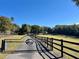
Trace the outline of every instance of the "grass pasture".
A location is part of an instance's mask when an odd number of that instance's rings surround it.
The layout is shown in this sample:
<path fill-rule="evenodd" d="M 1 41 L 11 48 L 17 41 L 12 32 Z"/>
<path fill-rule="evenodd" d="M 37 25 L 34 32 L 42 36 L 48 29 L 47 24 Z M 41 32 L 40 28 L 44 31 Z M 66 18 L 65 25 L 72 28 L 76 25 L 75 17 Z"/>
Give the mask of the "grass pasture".
<path fill-rule="evenodd" d="M 10 40 L 14 39 L 17 40 L 21 40 L 21 38 L 22 38 L 26 35 L 0 35 L 0 46 L 1 48 L 1 44 L 2 40 L 6 39 L 10 39 Z M 9 44 L 9 48 L 6 50 L 10 49 L 11 50 L 16 48 L 18 46 L 14 43 L 10 43 L 12 44 Z M 7 55 L 8 54 L 0 53 L 0 59 L 5 59 L 5 58 Z"/>
<path fill-rule="evenodd" d="M 59 40 L 63 39 L 64 40 L 72 42 L 76 42 L 79 43 L 79 38 L 73 37 L 62 35 L 37 35 L 40 37 L 46 37 L 51 38 L 55 38 Z M 73 45 L 74 44 L 64 43 L 64 47 L 65 46 L 78 50 L 79 50 L 79 46 Z M 79 53 L 72 51 L 68 49 L 64 48 L 64 51 L 69 53 L 77 57 L 79 57 Z M 67 59 L 75 59 L 71 57 L 65 54 L 64 53 L 64 57 Z M 55 49 L 54 48 L 54 52 L 58 54 L 59 53 L 61 53 Z M 61 49 L 60 46 L 54 45 L 56 47 L 60 49 Z M 60 44 L 60 42 L 56 41 L 53 42 Z"/>

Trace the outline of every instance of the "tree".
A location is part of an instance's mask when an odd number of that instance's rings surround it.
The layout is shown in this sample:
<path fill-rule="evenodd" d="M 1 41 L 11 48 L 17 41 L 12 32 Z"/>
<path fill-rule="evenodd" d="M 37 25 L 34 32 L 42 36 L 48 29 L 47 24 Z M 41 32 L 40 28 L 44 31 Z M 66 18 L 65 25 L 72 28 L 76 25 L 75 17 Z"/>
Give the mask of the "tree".
<path fill-rule="evenodd" d="M 52 34 L 52 29 L 49 27 L 43 26 L 43 34 Z"/>
<path fill-rule="evenodd" d="M 73 24 L 75 25 L 56 25 L 53 29 L 53 33 L 56 34 L 60 34 L 73 36 L 79 36 L 79 25 Z"/>
<path fill-rule="evenodd" d="M 31 33 L 37 34 L 40 33 L 41 29 L 41 27 L 37 25 L 32 25 L 31 28 Z"/>
<path fill-rule="evenodd" d="M 73 0 L 78 7 L 79 5 L 79 0 Z"/>
<path fill-rule="evenodd" d="M 52 28 L 48 27 L 48 31 L 47 29 L 48 34 L 52 34 Z"/>
<path fill-rule="evenodd" d="M 14 21 L 14 17 L 9 18 L 12 20 L 10 21 Z"/>
<path fill-rule="evenodd" d="M 40 27 L 40 33 L 44 34 L 44 27 Z"/>
<path fill-rule="evenodd" d="M 19 34 L 27 34 L 31 32 L 31 26 L 27 24 L 22 24 L 22 26 L 19 30 Z"/>
<path fill-rule="evenodd" d="M 19 29 L 20 29 L 19 25 L 15 24 L 12 24 L 12 28 L 14 28 L 10 31 L 12 31 L 12 34 L 18 34 Z"/>
<path fill-rule="evenodd" d="M 12 28 L 12 23 L 10 22 L 12 22 L 10 18 L 4 16 L 0 16 L 0 30 L 1 32 L 5 32 L 9 30 L 9 32 Z"/>

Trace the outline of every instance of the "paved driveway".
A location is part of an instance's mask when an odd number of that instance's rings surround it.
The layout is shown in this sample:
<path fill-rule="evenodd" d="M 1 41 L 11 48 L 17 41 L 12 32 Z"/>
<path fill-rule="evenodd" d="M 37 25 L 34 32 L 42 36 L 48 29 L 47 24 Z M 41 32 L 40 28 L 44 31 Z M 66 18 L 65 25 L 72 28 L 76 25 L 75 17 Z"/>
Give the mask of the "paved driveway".
<path fill-rule="evenodd" d="M 20 52 L 12 54 L 7 55 L 5 59 L 42 59 L 42 58 L 37 51 L 29 51 L 32 50 L 36 50 L 36 46 L 34 41 L 33 44 L 30 45 L 25 43 L 21 43 L 21 45 L 15 50 Z M 25 39 L 27 39 L 26 37 Z M 30 37 L 29 36 L 29 38 L 30 38 Z M 27 50 L 28 50 L 28 51 L 27 52 Z"/>

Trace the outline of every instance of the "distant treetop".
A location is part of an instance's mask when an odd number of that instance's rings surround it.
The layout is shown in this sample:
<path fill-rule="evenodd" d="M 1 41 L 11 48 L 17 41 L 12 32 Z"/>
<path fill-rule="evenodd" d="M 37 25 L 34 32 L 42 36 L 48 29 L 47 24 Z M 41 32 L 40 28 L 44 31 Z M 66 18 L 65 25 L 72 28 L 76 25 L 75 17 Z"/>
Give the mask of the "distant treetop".
<path fill-rule="evenodd" d="M 78 7 L 79 5 L 79 0 L 73 0 Z"/>

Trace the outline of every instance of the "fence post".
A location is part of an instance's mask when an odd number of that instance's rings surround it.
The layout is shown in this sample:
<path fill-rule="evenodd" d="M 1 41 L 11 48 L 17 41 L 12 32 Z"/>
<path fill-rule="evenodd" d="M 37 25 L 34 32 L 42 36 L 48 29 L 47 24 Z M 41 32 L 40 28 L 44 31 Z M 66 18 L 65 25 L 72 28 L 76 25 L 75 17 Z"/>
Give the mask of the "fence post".
<path fill-rule="evenodd" d="M 63 57 L 63 39 L 61 39 L 61 57 Z"/>
<path fill-rule="evenodd" d="M 3 52 L 4 49 L 5 51 L 5 40 L 2 40 L 1 48 L 1 52 Z"/>
<path fill-rule="evenodd" d="M 48 37 L 47 39 L 47 49 L 48 47 Z"/>
<path fill-rule="evenodd" d="M 53 50 L 53 38 L 51 38 L 52 42 L 52 52 Z"/>
<path fill-rule="evenodd" d="M 50 40 L 50 46 L 51 44 L 50 49 L 52 52 L 53 50 L 53 38 L 48 39 Z"/>
<path fill-rule="evenodd" d="M 42 43 L 44 40 L 44 36 L 42 39 Z M 43 42 L 43 44 L 44 44 L 44 43 Z"/>

